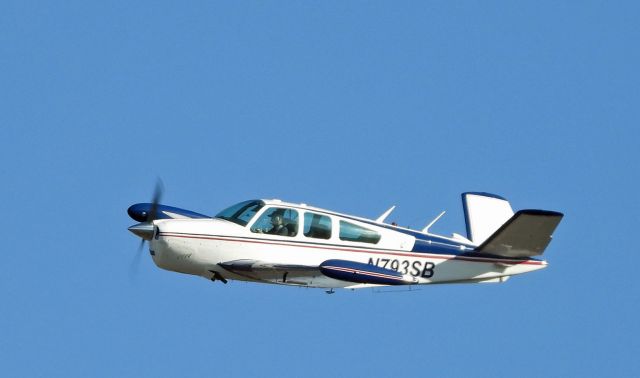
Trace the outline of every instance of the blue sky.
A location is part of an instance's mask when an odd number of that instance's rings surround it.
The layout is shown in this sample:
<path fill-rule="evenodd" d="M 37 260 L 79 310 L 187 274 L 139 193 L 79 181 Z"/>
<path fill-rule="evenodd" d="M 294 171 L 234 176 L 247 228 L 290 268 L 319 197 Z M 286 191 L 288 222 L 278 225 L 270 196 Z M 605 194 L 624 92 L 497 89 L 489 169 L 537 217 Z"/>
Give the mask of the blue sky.
<path fill-rule="evenodd" d="M 640 89 L 639 6 L 634 2 L 401 2 L 167 2 L 5 1 L 0 4 L 0 190 L 3 235 L 0 283 L 0 366 L 4 376 L 390 376 L 407 375 L 458 376 L 640 376 L 637 269 L 640 252 L 635 245 L 638 217 Z M 550 267 L 497 285 L 459 285 L 427 287 L 412 293 L 337 292 L 237 283 L 225 285 L 157 269 L 145 254 L 135 281 L 128 274 L 139 241 L 125 229 L 133 223 L 125 213 L 129 204 L 150 200 L 156 176 L 165 180 L 165 203 L 211 214 L 241 199 L 275 197 L 374 218 L 393 204 L 399 205 L 391 220 L 419 229 L 444 209 L 449 213 L 431 230 L 444 234 L 465 231 L 459 196 L 464 191 L 488 191 L 508 197 L 514 208 L 543 208 L 566 213 L 546 254 Z"/>

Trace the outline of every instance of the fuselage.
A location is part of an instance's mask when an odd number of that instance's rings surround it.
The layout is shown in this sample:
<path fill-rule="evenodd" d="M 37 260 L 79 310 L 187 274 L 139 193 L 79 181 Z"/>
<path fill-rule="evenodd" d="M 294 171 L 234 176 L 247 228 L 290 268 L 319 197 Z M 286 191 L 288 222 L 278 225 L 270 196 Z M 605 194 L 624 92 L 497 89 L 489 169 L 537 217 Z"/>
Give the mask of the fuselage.
<path fill-rule="evenodd" d="M 468 282 L 502 282 L 510 276 L 545 268 L 547 262 L 534 259 L 511 259 L 474 253 L 476 246 L 469 241 L 435 235 L 299 204 L 288 203 L 275 200 L 244 201 L 222 212 L 213 218 L 186 219 L 160 219 L 153 221 L 154 233 L 150 243 L 150 251 L 156 265 L 167 270 L 211 278 L 216 274 L 227 279 L 325 288 L 360 287 L 368 285 L 330 278 L 312 269 L 304 273 L 282 274 L 283 267 L 317 267 L 327 260 L 346 260 L 386 268 L 400 273 L 416 284 Z M 250 261 L 261 267 L 258 272 L 229 269 L 228 262 Z"/>

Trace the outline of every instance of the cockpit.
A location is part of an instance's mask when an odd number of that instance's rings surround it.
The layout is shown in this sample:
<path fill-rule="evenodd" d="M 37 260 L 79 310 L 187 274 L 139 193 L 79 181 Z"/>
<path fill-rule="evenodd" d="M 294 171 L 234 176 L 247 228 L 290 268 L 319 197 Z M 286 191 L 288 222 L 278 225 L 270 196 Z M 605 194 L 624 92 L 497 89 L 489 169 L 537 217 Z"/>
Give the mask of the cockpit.
<path fill-rule="evenodd" d="M 293 237 L 297 235 L 298 231 L 298 211 L 293 209 L 281 207 L 271 207 L 266 210 L 251 227 L 251 232 Z"/>

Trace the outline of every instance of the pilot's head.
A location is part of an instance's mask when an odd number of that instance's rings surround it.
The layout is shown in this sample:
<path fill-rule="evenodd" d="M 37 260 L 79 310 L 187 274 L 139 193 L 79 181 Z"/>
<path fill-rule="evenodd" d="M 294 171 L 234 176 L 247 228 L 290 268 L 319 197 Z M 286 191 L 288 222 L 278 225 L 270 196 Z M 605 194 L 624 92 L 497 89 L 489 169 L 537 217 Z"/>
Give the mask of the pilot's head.
<path fill-rule="evenodd" d="M 275 214 L 271 216 L 271 224 L 274 226 L 278 226 L 283 225 L 283 218 L 282 214 Z"/>

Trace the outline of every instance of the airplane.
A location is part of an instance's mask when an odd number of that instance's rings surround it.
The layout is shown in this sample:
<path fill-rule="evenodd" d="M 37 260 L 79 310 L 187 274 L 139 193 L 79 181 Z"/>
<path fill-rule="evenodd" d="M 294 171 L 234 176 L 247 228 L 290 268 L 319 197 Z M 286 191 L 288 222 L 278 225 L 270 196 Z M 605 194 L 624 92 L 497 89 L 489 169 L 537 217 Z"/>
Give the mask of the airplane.
<path fill-rule="evenodd" d="M 226 283 L 231 280 L 325 289 L 332 294 L 336 288 L 353 289 L 410 285 L 463 283 L 501 283 L 513 276 L 545 268 L 549 264 L 540 257 L 550 242 L 554 231 L 564 215 L 556 211 L 525 209 L 514 213 L 509 202 L 501 196 L 482 192 L 468 192 L 461 194 L 466 224 L 466 237 L 455 233 L 449 237 L 430 233 L 429 229 L 443 216 L 443 212 L 420 231 L 384 222 L 396 206 L 391 207 L 376 219 L 367 219 L 320 208 L 273 199 L 247 200 L 228 207 L 213 217 L 181 208 L 160 204 L 161 190 L 158 185 L 151 203 L 135 203 L 126 211 L 137 223 L 127 229 L 142 239 L 141 246 L 148 240 L 150 255 L 157 266 L 165 270 L 204 277 L 209 280 Z"/>

